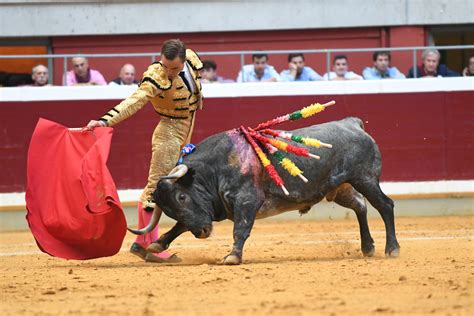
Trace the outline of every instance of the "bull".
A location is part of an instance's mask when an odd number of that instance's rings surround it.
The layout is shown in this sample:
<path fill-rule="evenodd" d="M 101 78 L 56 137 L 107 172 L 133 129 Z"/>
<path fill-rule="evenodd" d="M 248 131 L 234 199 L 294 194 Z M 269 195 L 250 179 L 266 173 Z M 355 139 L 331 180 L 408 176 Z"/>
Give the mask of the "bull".
<path fill-rule="evenodd" d="M 386 239 L 385 254 L 389 256 L 398 256 L 400 248 L 395 233 L 393 201 L 383 193 L 379 185 L 381 170 L 381 154 L 375 141 L 364 129 L 362 120 L 352 117 L 341 120 L 312 126 L 292 131 L 292 133 L 306 137 L 316 138 L 333 145 L 332 149 L 321 149 L 311 148 L 310 152 L 320 156 L 320 160 L 295 156 L 291 158 L 303 171 L 310 183 L 304 183 L 282 171 L 281 175 L 290 191 L 290 195 L 285 195 L 272 181 L 261 165 L 255 153 L 238 129 L 232 130 L 211 136 L 200 143 L 193 154 L 185 157 L 183 164 L 179 165 L 167 176 L 161 178 L 154 193 L 154 197 L 157 204 L 167 216 L 177 221 L 174 227 L 149 246 L 146 251 L 158 253 L 168 249 L 171 242 L 183 233 L 189 231 L 197 238 L 207 238 L 211 234 L 213 221 L 232 220 L 234 224 L 233 231 L 233 248 L 223 260 L 224 265 L 241 264 L 244 244 L 251 232 L 255 220 L 275 215 L 292 210 L 298 210 L 302 213 L 308 212 L 311 207 L 325 198 L 347 208 L 354 210 L 359 224 L 362 255 L 372 257 L 375 251 L 374 242 L 369 230 L 365 197 L 380 214 L 386 228 Z M 141 230 L 129 230 L 136 234 L 143 234 L 152 230 L 158 224 L 158 215 L 154 214 L 149 224 Z M 269 157 L 275 167 L 279 164 L 275 158 Z"/>

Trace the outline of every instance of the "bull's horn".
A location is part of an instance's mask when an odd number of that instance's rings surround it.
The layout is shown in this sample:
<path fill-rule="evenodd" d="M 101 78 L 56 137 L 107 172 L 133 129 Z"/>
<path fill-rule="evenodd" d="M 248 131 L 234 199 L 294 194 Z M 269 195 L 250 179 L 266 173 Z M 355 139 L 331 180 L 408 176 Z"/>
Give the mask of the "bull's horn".
<path fill-rule="evenodd" d="M 185 164 L 181 164 L 177 166 L 172 170 L 171 171 L 168 176 L 165 176 L 159 178 L 161 179 L 178 179 L 185 175 L 187 173 L 188 169 L 188 168 Z"/>
<path fill-rule="evenodd" d="M 137 230 L 127 227 L 128 230 L 132 233 L 136 235 L 142 235 L 150 232 L 155 228 L 159 221 L 160 217 L 157 210 L 159 209 L 156 206 L 153 212 L 152 217 L 148 225 L 145 227 L 141 229 L 137 229 Z"/>

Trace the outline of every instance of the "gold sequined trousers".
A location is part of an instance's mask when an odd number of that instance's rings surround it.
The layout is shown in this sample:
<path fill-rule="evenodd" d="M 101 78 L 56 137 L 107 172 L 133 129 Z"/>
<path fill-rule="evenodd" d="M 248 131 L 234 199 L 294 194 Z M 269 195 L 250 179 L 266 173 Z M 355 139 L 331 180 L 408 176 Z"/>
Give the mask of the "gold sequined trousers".
<path fill-rule="evenodd" d="M 175 119 L 162 116 L 159 123 L 155 129 L 152 139 L 152 155 L 149 172 L 148 182 L 140 198 L 141 202 L 145 204 L 147 200 L 153 200 L 152 194 L 156 189 L 160 177 L 167 175 L 175 167 L 178 160 L 179 160 L 181 148 L 190 141 L 194 125 L 195 113 L 192 113 L 189 119 Z"/>

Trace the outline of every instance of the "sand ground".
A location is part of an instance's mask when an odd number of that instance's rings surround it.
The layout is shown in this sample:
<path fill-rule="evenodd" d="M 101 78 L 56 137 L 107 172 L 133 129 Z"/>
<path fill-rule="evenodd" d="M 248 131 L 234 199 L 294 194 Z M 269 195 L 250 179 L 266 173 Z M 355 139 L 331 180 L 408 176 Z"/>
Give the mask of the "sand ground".
<path fill-rule="evenodd" d="M 112 257 L 86 261 L 67 261 L 40 253 L 30 232 L 0 233 L 1 290 L 0 315 L 260 315 L 365 315 L 370 314 L 425 315 L 474 315 L 474 216 L 451 217 L 416 217 L 396 218 L 397 234 L 401 247 L 400 258 L 384 258 L 385 235 L 382 220 L 370 219 L 369 224 L 376 243 L 376 255 L 369 259 L 361 255 L 357 221 L 352 219 L 325 221 L 277 221 L 267 220 L 257 221 L 245 248 L 243 265 L 237 266 L 224 266 L 217 264 L 232 246 L 232 222 L 216 223 L 213 236 L 206 240 L 197 240 L 190 234 L 183 234 L 170 249 L 183 259 L 182 263 L 169 265 L 146 263 L 126 251 L 134 237 L 128 234 L 121 252 Z"/>

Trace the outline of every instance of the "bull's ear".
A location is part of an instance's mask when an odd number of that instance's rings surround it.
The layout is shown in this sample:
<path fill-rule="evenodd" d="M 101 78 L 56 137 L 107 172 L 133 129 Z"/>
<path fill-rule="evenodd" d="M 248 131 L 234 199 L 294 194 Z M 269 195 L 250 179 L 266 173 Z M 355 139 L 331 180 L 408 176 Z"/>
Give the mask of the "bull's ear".
<path fill-rule="evenodd" d="M 178 182 L 179 184 L 187 187 L 187 186 L 191 186 L 194 180 L 195 174 L 195 172 L 193 168 L 189 168 L 185 175 L 184 175 L 177 180 L 177 184 Z"/>

